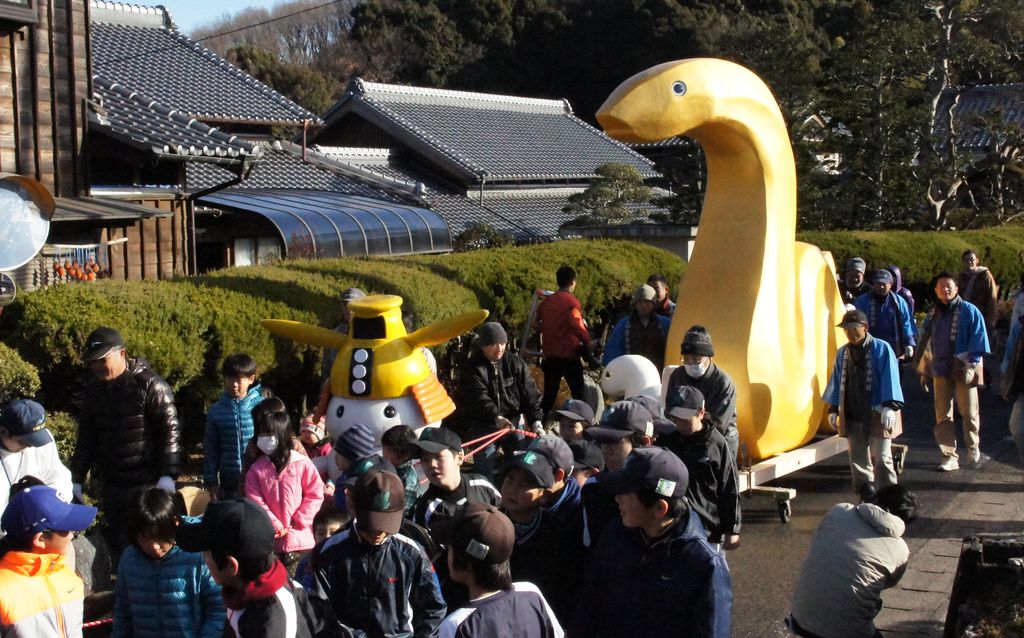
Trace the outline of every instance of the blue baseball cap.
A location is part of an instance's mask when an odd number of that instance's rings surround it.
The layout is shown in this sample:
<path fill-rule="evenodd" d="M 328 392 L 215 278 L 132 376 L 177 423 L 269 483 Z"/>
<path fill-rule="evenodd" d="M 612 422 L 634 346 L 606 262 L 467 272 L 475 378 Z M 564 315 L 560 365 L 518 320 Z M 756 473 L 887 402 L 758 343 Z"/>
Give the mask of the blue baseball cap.
<path fill-rule="evenodd" d="M 33 486 L 20 491 L 11 499 L 0 520 L 0 525 L 6 534 L 18 539 L 30 538 L 36 533 L 50 531 L 65 531 L 76 532 L 85 530 L 91 525 L 97 514 L 97 507 L 67 503 L 60 499 L 55 489 L 48 486 Z"/>
<path fill-rule="evenodd" d="M 31 447 L 40 447 L 53 441 L 52 435 L 45 426 L 46 415 L 43 407 L 35 401 L 28 399 L 19 399 L 11 402 L 0 411 L 0 427 L 5 429 L 22 444 Z"/>

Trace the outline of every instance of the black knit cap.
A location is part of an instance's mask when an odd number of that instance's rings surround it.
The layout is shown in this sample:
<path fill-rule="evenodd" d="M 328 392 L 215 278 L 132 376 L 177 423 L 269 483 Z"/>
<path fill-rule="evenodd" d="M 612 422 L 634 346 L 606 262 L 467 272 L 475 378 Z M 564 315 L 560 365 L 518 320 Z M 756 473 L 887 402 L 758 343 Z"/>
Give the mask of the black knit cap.
<path fill-rule="evenodd" d="M 711 339 L 705 327 L 700 325 L 694 325 L 687 331 L 682 342 L 681 351 L 683 355 L 691 354 L 710 357 L 714 356 L 714 351 Z"/>
<path fill-rule="evenodd" d="M 499 343 L 508 343 L 507 333 L 501 324 L 497 322 L 487 322 L 478 327 L 476 331 L 479 345 L 483 347 Z"/>

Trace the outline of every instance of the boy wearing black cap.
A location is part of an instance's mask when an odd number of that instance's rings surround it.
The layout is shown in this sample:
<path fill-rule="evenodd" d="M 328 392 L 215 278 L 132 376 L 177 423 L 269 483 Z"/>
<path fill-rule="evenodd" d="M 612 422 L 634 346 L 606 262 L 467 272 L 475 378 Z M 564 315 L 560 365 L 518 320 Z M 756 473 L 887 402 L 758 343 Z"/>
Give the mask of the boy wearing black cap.
<path fill-rule="evenodd" d="M 310 638 L 320 631 L 325 621 L 318 620 L 309 604 L 304 591 L 289 580 L 287 570 L 275 555 L 274 528 L 265 510 L 253 501 L 239 496 L 210 503 L 201 519 L 179 525 L 176 532 L 177 544 L 185 551 L 202 552 L 213 578 L 222 588 L 222 595 L 226 608 L 228 624 L 238 638 Z"/>
<path fill-rule="evenodd" d="M 724 438 L 709 421 L 712 417 L 705 411 L 703 394 L 691 386 L 681 386 L 667 397 L 666 415 L 676 428 L 673 432 L 659 438 L 658 444 L 676 454 L 685 464 L 689 473 L 687 496 L 690 505 L 700 517 L 712 544 L 722 544 L 726 550 L 739 547 L 741 516 L 737 472 Z"/>
<path fill-rule="evenodd" d="M 54 439 L 45 425 L 46 419 L 45 409 L 38 403 L 28 398 L 9 402 L 0 413 L 0 467 L 3 471 L 3 477 L 0 481 L 0 513 L 7 505 L 11 487 L 25 476 L 33 476 L 56 490 L 61 499 L 70 502 L 72 495 L 71 472 L 61 463 Z"/>
<path fill-rule="evenodd" d="M 433 636 L 446 613 L 446 607 L 434 569 L 422 547 L 399 532 L 404 514 L 404 488 L 401 479 L 394 472 L 371 469 L 358 477 L 348 493 L 355 519 L 353 525 L 329 538 L 322 548 L 316 569 L 316 583 L 311 595 L 328 602 L 338 620 L 353 629 L 357 635 L 406 637 L 417 636 Z"/>
<path fill-rule="evenodd" d="M 517 355 L 507 351 L 508 334 L 499 322 L 486 322 L 477 328 L 476 348 L 464 366 L 460 379 L 460 386 L 456 396 L 458 409 L 467 417 L 470 425 L 468 434 L 471 439 L 476 439 L 506 427 L 517 427 L 521 418 L 535 433 L 542 430 L 543 413 L 540 407 L 540 393 L 525 361 Z M 505 435 L 495 444 L 489 445 L 474 455 L 474 469 L 478 473 L 493 481 L 498 446 L 507 458 L 523 447 L 523 434 L 514 432 Z"/>
<path fill-rule="evenodd" d="M 573 454 L 568 444 L 559 437 L 549 435 L 536 438 L 529 445 L 527 449 L 540 454 L 549 465 L 552 473 L 552 483 L 541 500 L 543 508 L 567 525 L 579 539 L 582 526 L 582 496 L 580 486 L 571 479 L 574 463 Z"/>
<path fill-rule="evenodd" d="M 84 592 L 83 580 L 76 575 L 73 564 L 68 563 L 73 533 L 83 531 L 91 525 L 97 513 L 96 507 L 69 504 L 60 499 L 53 488 L 46 486 L 34 486 L 24 489 L 12 497 L 0 520 L 5 536 L 0 542 L 0 633 L 4 636 L 34 636 L 81 635 Z"/>
<path fill-rule="evenodd" d="M 594 410 L 587 402 L 569 398 L 561 408 L 555 411 L 558 419 L 558 433 L 567 443 L 583 439 L 585 430 L 593 426 L 594 416 Z"/>
<path fill-rule="evenodd" d="M 670 451 L 659 448 L 633 450 L 621 469 L 602 481 L 615 498 L 622 518 L 608 526 L 592 556 L 579 599 L 588 602 L 578 608 L 571 635 L 593 637 L 615 636 L 727 638 L 730 634 L 731 616 L 731 578 L 724 557 L 707 542 L 698 516 L 685 502 L 688 474 L 684 464 Z"/>
<path fill-rule="evenodd" d="M 430 427 L 421 432 L 417 445 L 420 449 L 421 466 L 430 484 L 413 509 L 412 520 L 421 526 L 432 529 L 436 522 L 452 518 L 460 506 L 466 502 L 481 502 L 496 505 L 500 505 L 500 494 L 490 481 L 476 474 L 463 474 L 460 469 L 464 459 L 461 438 L 453 431 L 443 427 Z"/>
<path fill-rule="evenodd" d="M 439 638 L 489 638 L 495 636 L 529 636 L 533 638 L 560 638 L 565 634 L 538 588 L 528 582 L 513 582 L 508 562 L 513 552 L 515 534 L 512 522 L 492 505 L 469 503 L 458 513 L 452 523 L 448 540 L 448 566 L 453 578 L 468 588 L 470 600 L 467 605 L 456 610 L 444 620 L 439 629 Z"/>
<path fill-rule="evenodd" d="M 555 480 L 551 461 L 540 452 L 531 449 L 517 455 L 503 469 L 503 479 L 501 485 L 502 509 L 515 524 L 515 549 L 511 557 L 510 567 L 513 578 L 534 583 L 550 603 L 559 619 L 565 622 L 570 621 L 574 594 L 577 590 L 582 568 L 582 548 L 578 529 L 540 505 L 550 493 Z"/>
<path fill-rule="evenodd" d="M 608 471 L 620 470 L 624 461 L 633 450 L 650 446 L 654 435 L 654 417 L 642 404 L 631 401 L 619 401 L 610 405 L 606 410 L 599 425 L 587 430 L 587 436 L 600 445 L 605 466 Z M 581 490 L 583 509 L 583 546 L 593 548 L 607 524 L 620 516 L 612 495 L 602 488 L 603 473 L 595 481 L 586 483 Z"/>
<path fill-rule="evenodd" d="M 736 462 L 739 443 L 736 412 L 736 390 L 734 382 L 728 374 L 713 362 L 714 350 L 710 335 L 704 326 L 694 325 L 685 334 L 681 347 L 681 365 L 672 372 L 666 385 L 666 397 L 670 395 L 679 387 L 684 385 L 694 387 L 700 391 L 705 400 L 705 408 L 714 418 L 715 425 L 726 439 L 732 457 Z"/>
<path fill-rule="evenodd" d="M 572 441 L 569 446 L 573 454 L 574 464 L 572 479 L 581 487 L 592 480 L 596 480 L 595 476 L 606 469 L 599 446 L 593 442 L 588 440 Z"/>

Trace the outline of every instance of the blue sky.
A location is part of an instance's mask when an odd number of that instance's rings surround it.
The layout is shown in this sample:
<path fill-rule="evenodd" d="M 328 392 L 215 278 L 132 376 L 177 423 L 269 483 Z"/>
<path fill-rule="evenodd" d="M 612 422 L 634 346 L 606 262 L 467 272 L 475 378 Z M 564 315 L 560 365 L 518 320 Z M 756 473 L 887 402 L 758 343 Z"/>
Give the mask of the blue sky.
<path fill-rule="evenodd" d="M 187 33 L 197 26 L 208 23 L 226 14 L 230 15 L 250 6 L 272 4 L 249 0 L 136 0 L 140 4 L 163 4 L 170 12 L 175 22 L 180 30 Z"/>

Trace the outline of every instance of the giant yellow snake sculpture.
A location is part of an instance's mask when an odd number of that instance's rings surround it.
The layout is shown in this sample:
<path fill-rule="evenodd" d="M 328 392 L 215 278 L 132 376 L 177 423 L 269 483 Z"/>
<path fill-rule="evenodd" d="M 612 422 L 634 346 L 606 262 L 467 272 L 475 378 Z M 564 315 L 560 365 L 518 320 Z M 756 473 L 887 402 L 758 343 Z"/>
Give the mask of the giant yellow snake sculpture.
<path fill-rule="evenodd" d="M 621 83 L 598 110 L 597 119 L 611 137 L 628 142 L 653 142 L 682 134 L 701 143 L 707 162 L 708 182 L 697 239 L 687 273 L 680 284 L 678 305 L 669 333 L 666 361 L 676 360 L 684 333 L 690 325 L 705 324 L 714 341 L 717 362 L 736 382 L 738 423 L 742 443 L 755 461 L 796 448 L 811 439 L 823 419 L 822 395 L 842 333 L 834 327 L 844 313 L 831 256 L 814 246 L 796 241 L 796 180 L 793 156 L 783 117 L 768 87 L 752 72 L 736 64 L 716 59 L 691 59 L 657 65 Z"/>

